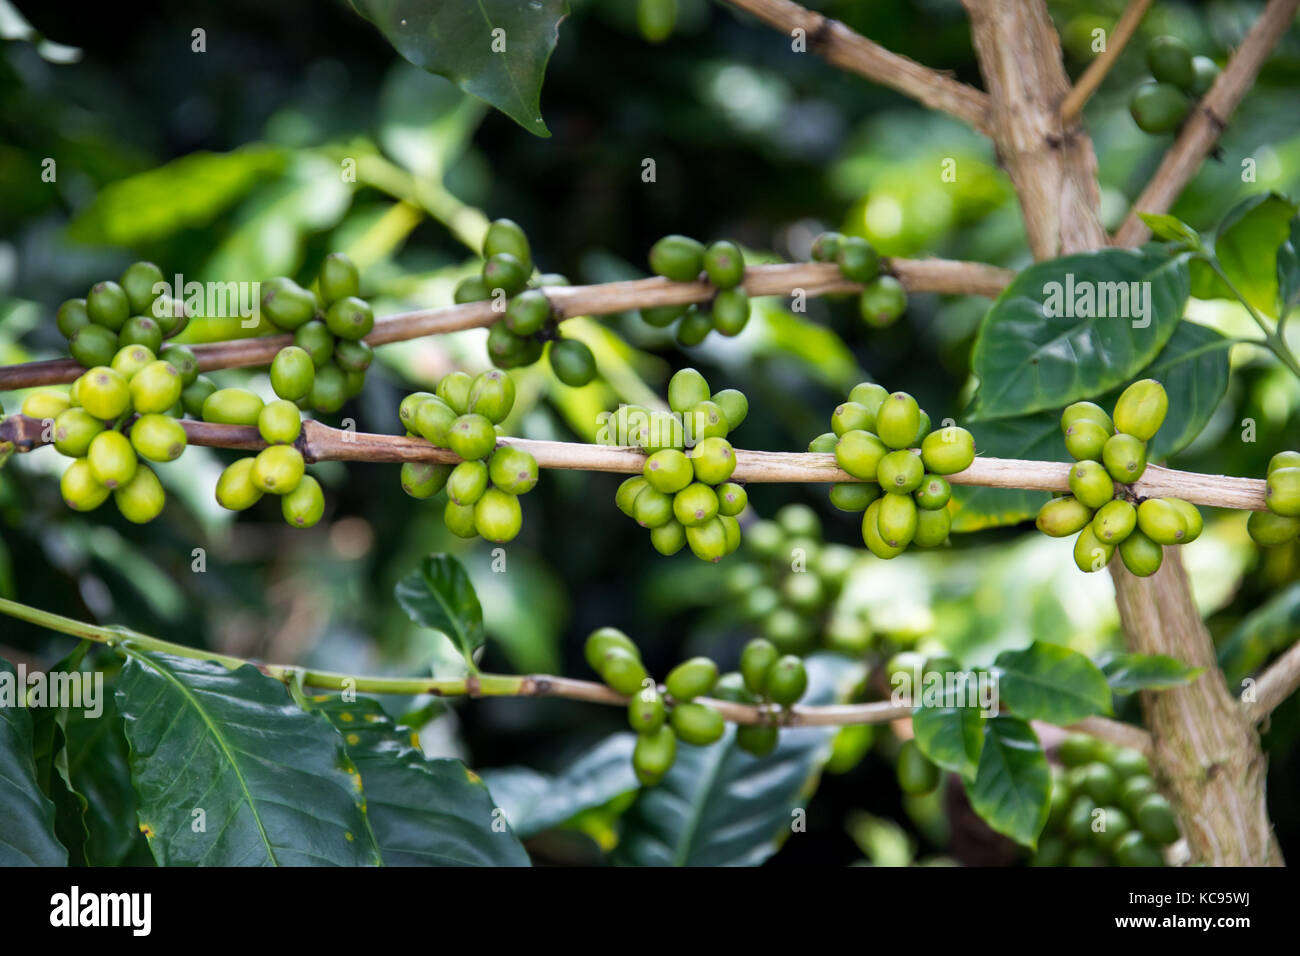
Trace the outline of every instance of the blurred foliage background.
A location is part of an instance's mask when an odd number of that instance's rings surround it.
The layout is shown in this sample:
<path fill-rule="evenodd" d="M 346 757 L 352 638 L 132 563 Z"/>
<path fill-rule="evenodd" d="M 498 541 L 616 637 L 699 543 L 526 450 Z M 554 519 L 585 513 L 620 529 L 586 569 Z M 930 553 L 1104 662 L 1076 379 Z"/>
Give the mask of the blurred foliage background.
<path fill-rule="evenodd" d="M 706 0 L 681 0 L 677 33 L 657 48 L 640 39 L 629 0 L 575 0 L 548 71 L 541 104 L 554 138 L 540 139 L 405 61 L 343 2 L 179 2 L 132 5 L 16 4 L 40 32 L 83 53 L 75 63 L 22 41 L 0 41 L 0 362 L 55 356 L 62 342 L 52 322 L 55 306 L 141 257 L 188 278 L 254 280 L 285 272 L 309 283 L 326 252 L 344 249 L 358 261 L 378 314 L 449 304 L 488 217 L 509 216 L 527 228 L 540 267 L 585 284 L 643 275 L 647 248 L 665 232 L 738 239 L 755 258 L 804 258 L 817 231 L 832 227 L 869 236 L 885 254 L 975 259 L 1015 267 L 1028 261 L 1018 206 L 987 142 L 956 123 L 789 48 L 788 39 Z M 328 493 L 328 519 L 307 533 L 287 529 L 270 503 L 236 517 L 217 508 L 211 487 L 230 453 L 192 447 L 180 462 L 158 468 L 171 497 L 164 519 L 135 528 L 110 509 L 80 517 L 60 504 L 53 449 L 20 458 L 0 473 L 0 594 L 51 610 L 256 658 L 362 672 L 419 673 L 456 667 L 440 635 L 414 628 L 392 600 L 392 586 L 425 552 L 449 550 L 467 563 L 486 609 L 491 637 L 483 667 L 587 676 L 580 641 L 605 623 L 630 631 L 659 675 L 688 654 L 709 653 L 729 668 L 753 627 L 719 590 L 729 569 L 654 554 L 642 529 L 616 515 L 613 476 L 550 472 L 525 502 L 525 528 L 498 574 L 483 542 L 466 546 L 443 529 L 440 505 L 403 497 L 392 465 L 314 466 Z M 595 412 L 662 390 L 675 367 L 697 365 L 715 386 L 745 390 L 752 412 L 735 439 L 751 449 L 803 449 L 853 382 L 868 378 L 914 393 L 935 419 L 959 416 L 970 391 L 967 355 L 986 300 L 916 295 L 904 320 L 884 332 L 865 329 L 851 302 L 818 300 L 797 316 L 781 301 L 761 301 L 745 334 L 682 352 L 665 335 L 623 315 L 571 323 L 596 352 L 603 377 L 578 391 L 556 383 L 543 363 L 521 372 L 512 434 L 592 440 Z M 1109 578 L 1075 571 L 1068 542 L 1045 540 L 1027 525 L 960 538 L 950 551 L 882 563 L 861 552 L 844 599 L 889 645 L 946 650 L 970 666 L 1040 638 L 1095 652 L 1118 644 Z M 808 835 L 788 841 L 771 863 L 905 862 L 944 853 L 968 862 L 1013 862 L 1018 854 L 980 836 L 950 837 L 937 801 L 901 801 L 891 768 L 892 734 L 877 733 L 877 747 L 847 772 L 826 775 L 808 809 Z M 1293 642 L 1300 617 L 1300 570 L 1294 548 L 1260 554 L 1244 534 L 1244 515 L 1219 513 L 1183 555 L 1234 682 Z M 1170 32 L 1222 63 L 1262 7 L 1260 2 L 1159 3 L 1085 114 L 1101 163 L 1104 220 L 1117 225 L 1169 141 L 1139 133 L 1127 112 L 1127 95 L 1144 74 L 1141 37 Z M 1240 196 L 1270 188 L 1293 192 L 1300 177 L 1300 37 L 1291 32 L 1174 213 L 1205 230 Z M 520 765 L 553 773 L 625 725 L 619 710 L 558 701 L 506 700 L 452 706 L 421 732 L 426 752 L 464 756 L 475 769 Z M 1244 346 L 1220 413 L 1174 465 L 1213 473 L 1260 475 L 1271 452 L 1300 444 L 1300 385 L 1270 360 Z M 957 0 L 838 1 L 811 4 L 893 49 L 979 84 L 964 15 Z M 365 431 L 397 432 L 397 401 L 454 368 L 486 368 L 483 330 L 382 347 L 365 391 L 341 413 Z M 1271 719 L 1270 804 L 1284 852 L 1300 850 L 1300 705 L 1293 699 Z M 1121 0 L 1050 3 L 1073 75 L 1090 59 L 1091 28 L 1114 23 Z M 856 519 L 830 510 L 821 487 L 758 486 L 750 501 L 763 516 L 792 501 L 819 509 L 827 541 L 860 546 Z M 533 844 L 540 859 L 593 861 L 618 832 L 609 814 Z M 0 656 L 50 663 L 68 643 L 0 619 Z M 1228 303 L 1194 303 L 1190 317 L 1231 334 L 1249 334 L 1249 318 Z M 189 342 L 240 335 L 227 319 L 193 322 Z M 270 393 L 265 373 L 231 369 L 213 377 Z M 943 159 L 957 160 L 957 183 L 940 181 Z M 1257 183 L 1241 182 L 1244 157 L 1256 160 Z M 191 52 L 193 29 L 205 30 L 206 53 Z M 656 182 L 641 181 L 643 159 L 656 160 Z M 1254 443 L 1241 440 L 1245 418 L 1258 423 Z M 344 161 L 355 160 L 356 183 L 339 177 Z M 55 161 L 56 181 L 41 179 L 44 160 Z M 418 702 L 385 701 L 396 714 Z"/>

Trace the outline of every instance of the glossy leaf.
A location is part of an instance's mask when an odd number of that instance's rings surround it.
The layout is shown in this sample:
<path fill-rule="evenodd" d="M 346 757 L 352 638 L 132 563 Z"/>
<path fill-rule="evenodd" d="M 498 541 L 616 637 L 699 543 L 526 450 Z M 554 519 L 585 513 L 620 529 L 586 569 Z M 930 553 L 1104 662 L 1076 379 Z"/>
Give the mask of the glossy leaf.
<path fill-rule="evenodd" d="M 1214 254 L 1227 278 L 1254 308 L 1265 315 L 1277 316 L 1279 297 L 1279 251 L 1290 239 L 1298 207 L 1295 203 L 1276 193 L 1262 193 L 1248 198 L 1230 209 L 1217 228 L 1213 246 Z M 1237 299 L 1231 288 L 1205 262 L 1197 260 L 1192 265 L 1192 295 L 1202 299 Z"/>
<path fill-rule="evenodd" d="M 415 624 L 442 631 L 472 666 L 472 655 L 485 641 L 482 609 L 468 574 L 460 563 L 448 555 L 436 554 L 425 557 L 417 567 L 397 584 L 395 594 L 398 602 Z"/>
<path fill-rule="evenodd" d="M 312 698 L 312 707 L 321 711 L 342 737 L 347 755 L 360 778 L 369 844 L 387 866 L 528 866 L 530 861 L 516 834 L 497 818 L 496 807 L 485 783 L 458 760 L 447 758 L 426 758 L 414 744 L 411 729 L 397 726 L 376 700 L 365 698 L 346 703 L 339 694 Z"/>
<path fill-rule="evenodd" d="M 735 742 L 735 728 L 730 724 L 723 739 L 707 748 L 679 743 L 676 763 L 658 786 L 644 789 L 624 820 L 624 836 L 613 858 L 622 865 L 669 866 L 757 865 L 774 854 L 791 831 L 792 811 L 807 805 L 829 753 L 835 728 L 814 727 L 782 729 L 777 749 L 760 759 L 741 751 Z M 820 654 L 807 657 L 810 684 L 802 704 L 830 703 L 842 699 L 862 675 L 859 665 L 837 655 Z"/>
<path fill-rule="evenodd" d="M 972 808 L 996 831 L 1026 846 L 1034 848 L 1048 816 L 1051 778 L 1046 756 L 1028 721 L 1009 715 L 999 715 L 985 721 L 986 732 L 975 781 L 965 786 Z"/>
<path fill-rule="evenodd" d="M 484 100 L 539 137 L 550 135 L 540 113 L 540 94 L 546 65 L 558 40 L 558 26 L 568 12 L 568 0 L 480 0 L 452 3 L 435 0 L 352 0 L 359 13 L 374 24 L 402 56 L 422 69 L 444 76 L 469 93 Z"/>
<path fill-rule="evenodd" d="M 975 418 L 990 419 L 1060 407 L 1106 391 L 1132 378 L 1158 354 L 1181 320 L 1189 289 L 1186 254 L 1170 257 L 1165 251 L 1151 246 L 1143 250 L 1110 249 L 1068 256 L 1036 264 L 1021 272 L 993 304 L 983 322 L 973 350 L 972 369 L 981 382 L 975 408 Z M 1141 317 L 1135 304 L 1144 303 Z"/>
<path fill-rule="evenodd" d="M 0 809 L 0 866 L 64 866 L 68 861 L 67 851 L 55 836 L 55 807 L 38 785 L 33 751 L 32 712 L 17 703 L 25 688 L 19 687 L 15 670 L 7 660 L 0 658 Z"/>
<path fill-rule="evenodd" d="M 378 862 L 367 843 L 357 778 L 347 771 L 343 740 L 323 715 L 304 712 L 289 697 L 283 684 L 246 665 L 232 671 L 215 663 L 142 650 L 122 644 L 127 660 L 116 682 L 116 703 L 124 718 L 134 785 L 139 799 L 139 822 L 160 865 L 364 865 Z"/>
<path fill-rule="evenodd" d="M 520 837 L 525 839 L 571 819 L 583 811 L 602 806 L 622 795 L 640 788 L 630 762 L 636 738 L 631 732 L 611 735 L 582 755 L 558 774 L 551 776 L 523 766 L 497 768 L 483 771 L 482 776 L 498 806 L 502 808 L 511 826 Z"/>
<path fill-rule="evenodd" d="M 995 660 L 995 669 L 1001 701 L 1020 717 L 1064 725 L 1076 722 L 1087 716 L 1112 713 L 1111 693 L 1105 675 L 1083 654 L 1062 646 L 1036 640 L 1027 649 L 1001 652 Z"/>
<path fill-rule="evenodd" d="M 979 708 L 957 706 L 953 707 L 917 707 L 913 713 L 912 722 L 914 737 L 920 750 L 935 764 L 969 779 L 973 778 L 977 769 L 984 738 L 983 719 Z"/>
<path fill-rule="evenodd" d="M 1112 652 L 1099 657 L 1096 663 L 1105 675 L 1112 692 L 1118 694 L 1130 694 L 1140 690 L 1155 690 L 1187 685 L 1203 672 L 1203 668 L 1193 668 L 1170 656 Z"/>
<path fill-rule="evenodd" d="M 85 824 L 88 835 L 84 846 L 87 863 L 96 866 L 113 866 L 124 862 L 141 837 L 137 821 L 137 799 L 132 785 L 128 749 L 123 723 L 112 694 L 106 694 L 103 713 L 97 718 L 88 717 L 83 710 L 70 709 L 66 724 L 68 770 L 72 784 L 86 800 Z"/>

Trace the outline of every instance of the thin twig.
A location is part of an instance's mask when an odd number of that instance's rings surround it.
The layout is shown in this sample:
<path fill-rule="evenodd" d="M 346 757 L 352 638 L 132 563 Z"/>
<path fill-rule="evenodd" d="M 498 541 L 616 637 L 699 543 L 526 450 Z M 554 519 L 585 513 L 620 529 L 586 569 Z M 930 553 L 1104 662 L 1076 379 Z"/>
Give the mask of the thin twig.
<path fill-rule="evenodd" d="M 1061 105 L 1060 116 L 1062 124 L 1068 126 L 1070 122 L 1082 109 L 1090 97 L 1101 84 L 1129 40 L 1133 36 L 1153 0 L 1131 0 L 1108 37 L 1105 50 L 1089 63 Z"/>
<path fill-rule="evenodd" d="M 1114 246 L 1133 247 L 1143 242 L 1152 234 L 1137 213 L 1164 213 L 1169 210 L 1219 138 L 1231 116 L 1251 86 L 1274 47 L 1289 28 L 1300 4 L 1300 0 L 1270 0 L 1263 13 L 1250 30 L 1204 98 L 1192 113 L 1163 159 L 1152 179 L 1135 202 L 1129 215 L 1111 241 Z"/>
<path fill-rule="evenodd" d="M 1255 700 L 1245 705 L 1254 721 L 1262 721 L 1285 700 L 1300 687 L 1300 642 L 1297 642 L 1262 673 L 1255 683 Z"/>
<path fill-rule="evenodd" d="M 802 30 L 809 51 L 820 55 L 834 66 L 895 90 L 929 107 L 955 116 L 982 133 L 989 133 L 989 110 L 987 94 L 949 76 L 886 49 L 844 25 L 789 0 L 725 0 L 730 4 L 751 14 L 788 36 L 793 36 L 795 30 Z"/>
<path fill-rule="evenodd" d="M 661 277 L 584 286 L 544 288 L 560 318 L 614 313 L 637 308 L 705 302 L 717 293 L 709 282 L 672 282 Z M 888 259 L 884 265 L 909 291 L 996 297 L 1015 275 L 1012 271 L 987 264 L 940 259 Z M 490 302 L 479 302 L 397 314 L 378 319 L 366 341 L 373 346 L 490 325 L 502 316 Z M 834 264 L 796 263 L 755 266 L 747 269 L 743 287 L 751 296 L 789 295 L 797 289 L 810 296 L 859 291 L 863 286 L 845 279 Z M 201 371 L 269 364 L 280 349 L 293 343 L 291 335 L 275 335 L 192 346 Z M 74 381 L 85 369 L 70 358 L 0 367 L 0 392 Z"/>
<path fill-rule="evenodd" d="M 420 438 L 339 430 L 312 420 L 305 420 L 297 445 L 308 462 L 335 461 L 458 463 L 461 458 Z M 1129 489 L 1137 498 L 1173 496 L 1201 505 L 1247 510 L 1266 509 L 1264 480 L 1181 472 L 1152 464 Z M 825 483 L 858 481 L 838 467 L 834 454 L 753 451 L 736 448 L 736 468 L 731 478 L 741 483 Z M 642 473 L 646 454 L 634 447 L 537 440 L 508 437 L 498 441 L 531 453 L 541 468 L 625 474 Z M 978 457 L 968 469 L 946 477 L 954 485 L 1060 492 L 1068 491 L 1069 463 Z M 182 420 L 190 444 L 253 451 L 266 447 L 256 428 Z M 20 454 L 49 443 L 46 422 L 18 414 L 0 421 L 0 442 L 11 441 Z"/>

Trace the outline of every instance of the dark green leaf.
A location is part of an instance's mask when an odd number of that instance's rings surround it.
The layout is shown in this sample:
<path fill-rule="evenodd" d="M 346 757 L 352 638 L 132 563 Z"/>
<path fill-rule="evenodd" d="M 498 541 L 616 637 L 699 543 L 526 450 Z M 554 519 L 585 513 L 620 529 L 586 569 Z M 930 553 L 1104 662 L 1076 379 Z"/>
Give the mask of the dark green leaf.
<path fill-rule="evenodd" d="M 137 802 L 130 775 L 129 754 L 122 720 L 112 695 L 105 695 L 103 714 L 96 718 L 87 717 L 82 710 L 74 709 L 69 712 L 66 726 L 68 771 L 73 785 L 86 801 L 85 819 L 88 836 L 85 846 L 85 855 L 89 865 L 110 866 L 122 864 L 142 837 L 138 827 Z"/>
<path fill-rule="evenodd" d="M 1105 675 L 1113 693 L 1130 694 L 1139 690 L 1164 689 L 1188 684 L 1203 672 L 1203 668 L 1193 668 L 1170 656 L 1111 652 L 1100 656 L 1096 662 Z"/>
<path fill-rule="evenodd" d="M 624 819 L 625 830 L 614 859 L 623 865 L 666 866 L 758 865 L 774 853 L 791 831 L 794 809 L 805 807 L 824 766 L 836 728 L 811 727 L 782 730 L 778 747 L 764 758 L 754 758 L 735 745 L 735 727 L 729 725 L 723 740 L 704 748 L 679 743 L 676 763 L 658 786 L 644 789 Z M 860 666 L 838 655 L 820 654 L 807 657 L 810 687 L 802 703 L 815 704 L 841 700 L 861 677 Z"/>
<path fill-rule="evenodd" d="M 1189 248 L 1199 248 L 1201 244 L 1201 239 L 1199 235 L 1193 228 L 1176 217 L 1168 214 L 1138 213 L 1141 219 L 1158 239 L 1165 241 L 1186 243 Z"/>
<path fill-rule="evenodd" d="M 395 592 L 398 603 L 416 624 L 444 632 L 472 667 L 472 655 L 484 642 L 483 614 L 476 593 L 466 571 L 454 558 L 444 554 L 426 556 L 419 566 L 398 583 Z"/>
<path fill-rule="evenodd" d="M 67 729 L 71 713 L 98 709 L 98 693 L 102 691 L 102 676 L 96 688 L 95 673 L 81 665 L 90 644 L 82 640 L 72 652 L 54 664 L 44 675 L 44 694 L 39 705 L 32 710 L 33 754 L 37 770 L 38 784 L 55 805 L 55 832 L 60 842 L 68 851 L 69 866 L 86 865 L 85 850 L 88 834 L 85 816 L 88 806 L 87 798 L 79 792 L 71 779 L 68 762 Z"/>
<path fill-rule="evenodd" d="M 1286 311 L 1300 303 L 1300 219 L 1291 220 L 1289 239 L 1278 250 L 1278 295 L 1281 309 Z"/>
<path fill-rule="evenodd" d="M 1214 254 L 1228 279 L 1254 308 L 1265 315 L 1278 316 L 1279 251 L 1290 239 L 1297 210 L 1295 203 L 1276 193 L 1263 193 L 1250 197 L 1234 206 L 1224 217 L 1216 230 Z M 1194 260 L 1192 267 L 1192 295 L 1202 299 L 1237 299 L 1230 288 L 1204 261 Z"/>
<path fill-rule="evenodd" d="M 1289 585 L 1272 596 L 1243 619 L 1219 647 L 1218 660 L 1230 684 L 1235 684 L 1249 674 L 1257 670 L 1274 654 L 1292 645 L 1300 631 L 1300 582 Z"/>
<path fill-rule="evenodd" d="M 289 697 L 283 685 L 247 664 L 233 671 L 215 663 L 140 650 L 128 644 L 121 645 L 127 659 L 116 684 L 116 703 L 124 718 L 134 784 L 139 800 L 139 822 L 160 865 L 364 865 L 378 862 L 367 840 L 356 775 L 348 772 L 342 739 L 323 715 L 304 712 Z"/>
<path fill-rule="evenodd" d="M 1100 394 L 1132 378 L 1158 354 L 1181 319 L 1189 288 L 1186 254 L 1171 257 L 1156 247 L 1139 250 L 1110 249 L 1068 256 L 1034 265 L 1020 273 L 992 305 L 982 324 L 972 355 L 972 369 L 981 381 L 974 417 L 990 419 L 1061 407 L 1073 401 Z"/>
<path fill-rule="evenodd" d="M 975 781 L 965 785 L 972 808 L 995 830 L 1024 845 L 1034 848 L 1048 816 L 1051 779 L 1048 763 L 1041 746 L 1031 727 L 1026 721 L 1010 715 L 999 715 L 985 721 L 986 733 Z"/>
<path fill-rule="evenodd" d="M 568 13 L 568 0 L 483 0 L 449 3 L 438 0 L 352 0 L 360 15 L 373 22 L 401 55 L 424 70 L 444 76 L 469 93 L 484 100 L 539 137 L 551 135 L 540 114 L 540 93 L 546 65 L 558 40 L 559 23 Z"/>
<path fill-rule="evenodd" d="M 1096 714 L 1112 713 L 1111 693 L 1105 675 L 1084 655 L 1059 645 L 1036 641 L 1026 649 L 1002 652 L 994 661 L 1001 701 L 1021 717 L 1066 725 Z"/>
<path fill-rule="evenodd" d="M 386 866 L 528 866 L 530 860 L 516 835 L 499 815 L 485 783 L 457 759 L 426 759 L 413 743 L 411 729 L 397 726 L 376 700 L 365 698 L 346 703 L 338 694 L 312 698 L 311 705 L 322 712 L 341 735 L 349 758 L 360 776 L 369 841 Z"/>
<path fill-rule="evenodd" d="M 32 718 L 30 711 L 19 704 L 26 688 L 18 686 L 16 671 L 7 660 L 0 658 L 0 809 L 0 866 L 62 866 L 67 864 L 68 853 L 55 836 L 55 807 L 38 785 L 35 762 L 33 757 Z"/>
<path fill-rule="evenodd" d="M 978 707 L 918 707 L 914 710 L 912 721 L 914 737 L 920 750 L 936 764 L 969 779 L 973 778 L 976 772 L 983 742 L 983 718 Z"/>
<path fill-rule="evenodd" d="M 632 732 L 612 735 L 579 757 L 559 774 L 552 776 L 521 766 L 484 770 L 482 775 L 497 805 L 503 809 L 513 829 L 524 839 L 567 821 L 583 811 L 605 805 L 621 795 L 640 788 L 630 762 L 636 737 Z"/>

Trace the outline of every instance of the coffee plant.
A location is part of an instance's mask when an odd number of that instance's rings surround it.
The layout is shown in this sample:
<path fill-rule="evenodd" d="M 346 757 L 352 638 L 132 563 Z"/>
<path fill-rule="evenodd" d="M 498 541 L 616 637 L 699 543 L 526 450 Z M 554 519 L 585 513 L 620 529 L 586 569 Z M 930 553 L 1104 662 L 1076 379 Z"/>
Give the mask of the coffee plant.
<path fill-rule="evenodd" d="M 9 865 L 520 865 L 567 860 L 560 837 L 582 837 L 583 860 L 635 865 L 757 865 L 807 839 L 801 822 L 819 785 L 853 795 L 852 839 L 871 861 L 913 862 L 907 831 L 865 813 L 870 784 L 884 779 L 919 833 L 977 832 L 1005 861 L 1044 866 L 1274 865 L 1283 861 L 1266 797 L 1262 727 L 1300 685 L 1300 658 L 1291 643 L 1300 532 L 1300 459 L 1279 429 L 1242 422 L 1244 451 L 1221 460 L 1238 408 L 1292 407 L 1300 370 L 1285 324 L 1300 302 L 1300 206 L 1268 183 L 1236 195 L 1207 232 L 1169 211 L 1220 139 L 1300 2 L 1271 0 L 1220 62 L 1191 50 L 1219 48 L 1151 30 L 1128 109 L 1141 131 L 1175 136 L 1126 218 L 1105 214 L 1092 137 L 1082 115 L 1152 4 L 1135 2 L 1072 85 L 1046 3 L 964 0 L 983 89 L 890 52 L 847 25 L 785 0 L 721 2 L 795 41 L 774 55 L 822 57 L 800 83 L 834 66 L 945 113 L 934 169 L 906 161 L 897 181 L 916 191 L 940 176 L 943 198 L 910 204 L 869 196 L 828 230 L 792 185 L 781 203 L 782 239 L 746 220 L 747 186 L 709 196 L 725 233 L 679 203 L 653 209 L 668 234 L 596 256 L 618 217 L 602 174 L 563 194 L 493 193 L 494 220 L 456 193 L 484 197 L 485 156 L 458 164 L 489 104 L 538 140 L 493 117 L 484 137 L 530 170 L 599 150 L 596 112 L 550 131 L 540 109 L 543 77 L 556 42 L 614 26 L 663 55 L 700 39 L 706 7 L 666 0 L 598 4 L 605 20 L 565 24 L 566 0 L 476 5 L 363 0 L 354 7 L 407 60 L 446 81 L 384 100 L 400 116 L 381 138 L 193 155 L 101 189 L 89 209 L 134 210 L 118 233 L 77 229 L 136 261 L 74 298 L 35 305 L 0 355 L 0 513 L 7 529 L 62 528 L 42 552 L 50 574 L 77 577 L 59 605 L 41 607 L 1 546 L 0 777 L 0 862 Z M 244 639 L 245 614 L 185 615 L 193 629 L 158 628 L 173 579 L 223 566 L 205 599 L 223 602 L 241 546 L 273 556 L 278 575 L 256 576 L 257 604 L 282 600 L 282 578 L 305 566 L 331 601 L 352 605 L 372 582 L 323 570 L 325 554 L 379 552 L 401 565 L 354 620 L 373 641 L 306 648 L 301 629 L 324 609 L 302 603 L 276 639 Z M 457 715 L 491 736 L 563 734 L 560 720 L 482 698 L 563 698 L 577 716 L 559 766 L 478 766 L 455 741 Z M 1026 249 L 1014 221 L 977 234 L 1002 266 L 923 255 L 940 237 L 927 224 L 965 190 L 1017 200 Z M 186 230 L 221 214 L 258 180 L 291 177 L 222 227 L 241 241 L 206 259 L 197 294 L 181 278 L 200 238 Z M 540 549 L 589 571 L 561 649 L 530 644 L 563 597 L 560 577 L 536 570 Z M 762 76 L 740 68 L 699 83 L 727 114 L 757 125 Z M 1269 591 L 1217 648 L 1203 617 L 1226 606 L 1237 587 Z M 1181 552 L 1193 571 L 1230 552 L 1235 577 L 1198 605 Z M 652 155 L 630 172 L 648 190 L 707 171 Z M 97 712 L 42 688 L 107 682 Z M 274 123 L 279 139 L 313 144 L 320 116 Z M 112 589 L 143 593 L 148 614 L 113 615 Z M 1066 562 L 1065 599 L 1040 602 L 1034 589 Z M 112 574 L 77 572 L 76 547 L 111 556 Z M 146 571 L 140 548 L 160 543 L 182 558 Z M 1123 645 L 1078 633 L 1084 604 L 1098 634 L 1117 622 Z M 289 234 L 255 225 L 263 206 L 294 219 Z M 790 499 L 808 483 L 826 486 L 829 508 Z M 314 164 L 329 174 L 297 195 L 290 183 Z M 954 210 L 948 227 L 974 227 L 984 207 Z M 40 512 L 47 484 L 74 514 Z M 330 214 L 363 188 L 371 206 Z M 861 168 L 840 167 L 844 189 L 865 183 Z M 936 294 L 962 304 L 936 322 Z M 266 514 L 296 530 L 267 538 Z M 648 599 L 623 594 L 626 567 Z"/>

